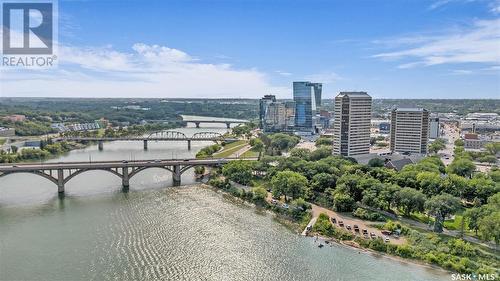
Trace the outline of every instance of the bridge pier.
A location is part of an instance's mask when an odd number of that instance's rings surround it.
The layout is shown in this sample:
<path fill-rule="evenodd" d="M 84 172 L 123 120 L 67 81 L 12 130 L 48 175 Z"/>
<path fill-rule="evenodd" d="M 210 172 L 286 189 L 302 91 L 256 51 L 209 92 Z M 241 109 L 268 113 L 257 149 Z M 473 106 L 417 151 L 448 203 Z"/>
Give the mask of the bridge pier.
<path fill-rule="evenodd" d="M 61 194 L 63 194 L 65 192 L 64 181 L 64 174 L 63 169 L 59 169 L 58 168 L 57 173 L 58 174 L 57 179 L 58 193 Z"/>
<path fill-rule="evenodd" d="M 173 178 L 173 182 L 174 186 L 179 186 L 181 183 L 181 169 L 180 165 L 174 165 L 172 170 L 173 170 L 172 176 Z"/>
<path fill-rule="evenodd" d="M 143 140 L 143 144 L 144 150 L 148 150 L 148 140 Z"/>
<path fill-rule="evenodd" d="M 191 150 L 191 140 L 187 140 L 188 148 L 188 150 Z"/>
<path fill-rule="evenodd" d="M 100 140 L 99 142 L 98 140 L 98 150 L 101 151 L 103 150 L 103 144 L 104 142 Z"/>
<path fill-rule="evenodd" d="M 196 128 L 200 128 L 200 122 L 195 122 Z"/>
<path fill-rule="evenodd" d="M 227 130 L 228 129 L 230 129 L 230 124 L 232 123 L 226 123 Z"/>
<path fill-rule="evenodd" d="M 122 188 L 124 189 L 128 189 L 129 185 L 129 174 L 128 167 L 123 167 L 122 170 Z"/>

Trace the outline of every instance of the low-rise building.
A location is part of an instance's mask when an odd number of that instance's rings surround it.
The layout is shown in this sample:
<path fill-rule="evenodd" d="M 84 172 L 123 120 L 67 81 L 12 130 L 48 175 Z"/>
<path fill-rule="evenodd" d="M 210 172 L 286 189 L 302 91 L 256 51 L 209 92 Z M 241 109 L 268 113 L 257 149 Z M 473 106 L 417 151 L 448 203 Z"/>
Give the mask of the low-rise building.
<path fill-rule="evenodd" d="M 10 115 L 3 117 L 3 119 L 8 121 L 15 122 L 24 122 L 26 120 L 26 116 L 25 115 L 15 114 L 14 115 Z"/>
<path fill-rule="evenodd" d="M 490 142 L 485 138 L 480 137 L 478 134 L 474 133 L 466 133 L 463 138 L 464 142 L 464 148 L 466 149 L 470 149 L 479 150 L 483 148 L 486 143 Z"/>
<path fill-rule="evenodd" d="M 0 127 L 0 137 L 10 137 L 15 136 L 15 130 L 14 128 L 10 128 Z"/>

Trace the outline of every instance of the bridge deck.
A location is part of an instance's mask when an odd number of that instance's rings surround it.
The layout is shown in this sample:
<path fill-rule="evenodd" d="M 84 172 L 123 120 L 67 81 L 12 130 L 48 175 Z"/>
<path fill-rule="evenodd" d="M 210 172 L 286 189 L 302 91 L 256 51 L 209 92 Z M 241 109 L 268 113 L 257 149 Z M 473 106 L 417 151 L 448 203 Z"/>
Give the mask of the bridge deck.
<path fill-rule="evenodd" d="M 134 167 L 158 167 L 182 165 L 186 166 L 189 165 L 212 165 L 225 164 L 230 161 L 241 160 L 257 160 L 257 158 L 218 158 L 216 159 L 169 159 L 147 160 L 121 161 L 104 161 L 82 162 L 69 162 L 47 163 L 12 163 L 0 165 L 0 172 L 4 172 L 46 170 L 69 169 L 102 169 L 111 168 Z"/>
<path fill-rule="evenodd" d="M 68 137 L 64 138 L 58 138 L 54 141 L 212 141 L 216 140 L 235 141 L 239 139 L 231 138 L 189 138 L 191 137 L 183 138 L 173 138 L 151 137 L 118 137 L 114 138 L 108 137 L 110 138 L 88 137 Z"/>

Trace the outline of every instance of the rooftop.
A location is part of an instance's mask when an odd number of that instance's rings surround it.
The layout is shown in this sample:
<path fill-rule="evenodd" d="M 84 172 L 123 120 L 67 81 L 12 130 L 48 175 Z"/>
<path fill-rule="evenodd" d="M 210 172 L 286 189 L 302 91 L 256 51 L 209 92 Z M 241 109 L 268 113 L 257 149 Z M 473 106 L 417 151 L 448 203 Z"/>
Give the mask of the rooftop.
<path fill-rule="evenodd" d="M 368 92 L 341 92 L 336 96 L 338 97 L 342 97 L 346 96 L 353 97 L 370 97 L 371 99 L 371 96 L 366 93 Z"/>
<path fill-rule="evenodd" d="M 395 111 L 398 112 L 420 112 L 427 111 L 427 110 L 423 108 L 419 108 L 413 107 L 415 108 L 406 107 L 402 107 L 400 108 L 396 108 Z"/>

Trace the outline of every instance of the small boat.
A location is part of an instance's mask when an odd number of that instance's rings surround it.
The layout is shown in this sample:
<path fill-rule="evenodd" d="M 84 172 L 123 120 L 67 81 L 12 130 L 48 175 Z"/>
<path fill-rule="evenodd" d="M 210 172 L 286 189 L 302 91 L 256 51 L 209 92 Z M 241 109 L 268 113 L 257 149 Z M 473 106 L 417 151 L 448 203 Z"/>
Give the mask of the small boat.
<path fill-rule="evenodd" d="M 322 244 L 319 244 L 318 247 L 321 248 L 325 245 Z"/>

